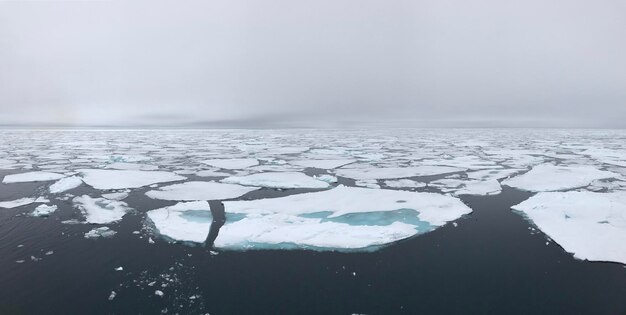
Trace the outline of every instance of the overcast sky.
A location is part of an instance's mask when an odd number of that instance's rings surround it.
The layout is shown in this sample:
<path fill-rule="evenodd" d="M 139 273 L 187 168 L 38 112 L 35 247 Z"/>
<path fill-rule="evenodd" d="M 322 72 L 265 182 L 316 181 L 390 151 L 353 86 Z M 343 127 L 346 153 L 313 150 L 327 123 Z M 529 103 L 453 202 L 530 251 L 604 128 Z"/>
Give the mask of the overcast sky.
<path fill-rule="evenodd" d="M 0 1 L 0 124 L 75 125 L 179 125 L 218 122 L 262 122 L 324 124 L 343 121 L 379 121 L 391 124 L 487 126 L 626 127 L 626 0 L 411 0 L 339 0 L 113 1 Z"/>

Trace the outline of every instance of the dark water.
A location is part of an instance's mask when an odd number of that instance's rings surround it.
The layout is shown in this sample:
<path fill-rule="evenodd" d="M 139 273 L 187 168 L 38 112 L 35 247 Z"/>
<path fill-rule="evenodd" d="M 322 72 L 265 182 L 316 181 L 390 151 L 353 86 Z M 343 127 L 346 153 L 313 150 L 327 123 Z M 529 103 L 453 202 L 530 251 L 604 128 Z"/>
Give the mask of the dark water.
<path fill-rule="evenodd" d="M 155 238 L 156 244 L 148 244 L 149 233 L 133 234 L 144 226 L 141 212 L 175 203 L 151 200 L 143 195 L 143 190 L 134 191 L 126 201 L 141 213 L 129 214 L 120 223 L 109 225 L 119 233 L 110 239 L 86 240 L 82 235 L 94 226 L 61 224 L 62 220 L 77 217 L 70 202 L 54 202 L 60 209 L 47 219 L 29 217 L 21 214 L 33 209 L 33 205 L 0 211 L 0 314 L 159 314 L 165 311 L 169 314 L 439 314 L 626 314 L 626 268 L 619 264 L 578 261 L 551 241 L 548 246 L 542 233 L 529 230 L 530 224 L 510 210 L 510 206 L 528 198 L 530 194 L 506 188 L 499 196 L 461 198 L 475 211 L 470 215 L 459 219 L 457 228 L 450 224 L 431 232 L 370 253 L 349 253 L 302 251 L 260 251 L 211 253 L 207 248 L 171 244 Z M 0 201 L 33 195 L 39 184 L 9 184 L 0 193 Z M 254 193 L 264 196 L 276 196 L 291 193 L 269 190 Z M 77 194 L 94 192 L 86 188 L 79 188 L 71 192 Z M 112 301 L 107 300 L 112 290 L 118 294 Z M 153 294 L 158 289 L 164 292 L 163 298 Z M 117 266 L 123 266 L 124 271 L 114 271 Z M 42 259 L 33 262 L 30 256 Z"/>

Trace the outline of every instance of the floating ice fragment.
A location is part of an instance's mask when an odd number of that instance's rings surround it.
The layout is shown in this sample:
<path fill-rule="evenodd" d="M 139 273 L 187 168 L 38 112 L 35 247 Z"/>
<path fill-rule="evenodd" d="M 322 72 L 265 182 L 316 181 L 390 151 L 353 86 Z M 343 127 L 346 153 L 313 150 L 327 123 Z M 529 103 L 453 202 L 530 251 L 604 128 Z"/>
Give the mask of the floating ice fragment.
<path fill-rule="evenodd" d="M 113 300 L 116 296 L 116 292 L 115 291 L 111 291 L 111 292 L 108 298 L 109 301 Z"/>
<path fill-rule="evenodd" d="M 81 185 L 83 180 L 79 177 L 75 176 L 70 176 L 72 177 L 66 177 L 59 180 L 50 186 L 49 189 L 50 193 L 56 194 L 57 193 L 61 193 L 71 189 L 73 189 Z"/>
<path fill-rule="evenodd" d="M 107 190 L 113 189 L 136 188 L 157 183 L 176 181 L 187 179 L 184 177 L 171 172 L 159 171 L 147 171 L 125 170 L 111 170 L 89 169 L 82 169 L 77 171 L 79 171 L 83 177 L 83 181 L 96 189 Z"/>
<path fill-rule="evenodd" d="M 206 239 L 210 229 L 213 219 L 208 202 L 204 201 L 196 201 L 192 202 L 182 202 L 172 206 L 153 210 L 147 212 L 147 217 L 154 224 L 157 233 L 174 240 L 199 243 L 203 243 Z"/>
<path fill-rule="evenodd" d="M 308 176 L 302 173 L 296 172 L 268 172 L 266 173 L 260 173 L 244 176 L 233 176 L 225 178 L 221 182 L 234 184 L 238 184 L 246 186 L 251 186 L 275 188 L 325 188 L 330 187 L 328 183 Z"/>
<path fill-rule="evenodd" d="M 66 176 L 51 172 L 35 171 L 31 172 L 16 174 L 6 175 L 2 182 L 5 183 L 33 182 L 46 181 L 51 181 L 60 179 Z"/>
<path fill-rule="evenodd" d="M 241 169 L 257 165 L 259 164 L 258 160 L 250 158 L 236 158 L 234 159 L 213 159 L 202 161 L 202 163 L 223 169 L 227 169 L 232 170 L 237 169 Z"/>
<path fill-rule="evenodd" d="M 240 185 L 212 182 L 193 181 L 187 182 L 162 187 L 157 190 L 153 190 L 146 192 L 147 196 L 154 199 L 169 200 L 191 201 L 194 200 L 216 200 L 236 198 L 241 196 L 247 193 L 259 189 L 257 188 L 245 187 Z"/>
<path fill-rule="evenodd" d="M 315 175 L 313 176 L 315 179 L 323 181 L 329 183 L 335 183 L 338 181 L 337 177 L 327 174 L 324 174 L 320 175 Z"/>
<path fill-rule="evenodd" d="M 115 271 L 123 271 L 123 267 L 121 266 L 114 268 Z"/>
<path fill-rule="evenodd" d="M 110 200 L 103 198 L 93 198 L 87 195 L 85 195 L 73 198 L 74 205 L 79 208 L 85 217 L 86 222 L 94 224 L 102 224 L 111 223 L 120 220 L 130 209 L 126 203 L 121 201 Z"/>
<path fill-rule="evenodd" d="M 626 192 L 599 193 L 583 191 L 573 191 L 569 192 L 541 192 L 512 208 L 520 211 L 542 231 L 562 247 L 566 251 L 574 254 L 576 258 L 594 261 L 610 261 L 626 264 L 626 210 Z"/>
<path fill-rule="evenodd" d="M 44 204 L 37 206 L 33 212 L 32 211 L 31 216 L 37 217 L 48 216 L 57 210 L 57 206 L 55 205 L 42 205 Z"/>
<path fill-rule="evenodd" d="M 159 290 L 155 290 L 155 295 L 160 296 L 158 297 L 162 297 L 164 294 L 163 292 Z"/>
<path fill-rule="evenodd" d="M 85 238 L 89 238 L 93 239 L 98 238 L 109 238 L 114 236 L 117 232 L 107 227 L 99 227 L 91 230 L 84 235 Z"/>
<path fill-rule="evenodd" d="M 137 170 L 148 171 L 157 170 L 158 166 L 153 165 L 141 164 L 132 163 L 120 162 L 116 162 L 111 164 L 106 165 L 106 168 L 110 169 L 125 170 Z"/>
<path fill-rule="evenodd" d="M 593 166 L 583 165 L 576 165 L 568 166 L 547 164 L 543 164 L 534 167 L 526 173 L 503 181 L 502 184 L 513 187 L 529 191 L 552 191 L 565 190 L 587 186 L 595 180 L 609 178 L 613 178 L 620 177 L 620 175 L 612 172 L 599 170 Z"/>

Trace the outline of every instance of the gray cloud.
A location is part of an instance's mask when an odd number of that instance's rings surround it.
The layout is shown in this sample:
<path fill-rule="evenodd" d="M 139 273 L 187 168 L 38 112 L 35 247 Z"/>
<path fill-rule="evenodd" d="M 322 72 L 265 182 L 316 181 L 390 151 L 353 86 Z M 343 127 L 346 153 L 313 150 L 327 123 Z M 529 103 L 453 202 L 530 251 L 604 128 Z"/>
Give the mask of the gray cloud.
<path fill-rule="evenodd" d="M 582 1 L 528 0 L 445 0 L 409 1 L 351 0 L 281 1 L 231 0 L 221 1 L 0 1 L 0 124 L 79 125 L 220 125 L 226 122 L 262 122 L 267 125 L 328 124 L 346 122 L 378 122 L 435 126 L 544 126 L 569 127 L 626 127 L 626 3 L 619 0 Z"/>

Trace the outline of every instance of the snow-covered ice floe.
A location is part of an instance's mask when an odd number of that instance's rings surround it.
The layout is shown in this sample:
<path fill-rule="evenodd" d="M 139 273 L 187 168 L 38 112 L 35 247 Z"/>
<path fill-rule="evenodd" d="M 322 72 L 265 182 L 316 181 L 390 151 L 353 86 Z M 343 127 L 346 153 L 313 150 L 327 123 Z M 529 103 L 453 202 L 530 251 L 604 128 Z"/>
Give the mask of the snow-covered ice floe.
<path fill-rule="evenodd" d="M 540 191 L 553 191 L 566 190 L 588 186 L 594 180 L 620 177 L 620 174 L 608 171 L 604 171 L 588 165 L 573 165 L 569 166 L 548 164 L 543 164 L 534 167 L 526 173 L 518 176 L 513 177 L 502 182 L 505 185 L 529 191 L 539 192 Z"/>
<path fill-rule="evenodd" d="M 5 183 L 33 182 L 47 181 L 51 181 L 60 179 L 66 176 L 58 173 L 39 171 L 35 171 L 33 172 L 22 173 L 16 174 L 6 175 L 2 182 Z"/>
<path fill-rule="evenodd" d="M 225 201 L 226 223 L 221 229 L 215 241 L 215 247 L 239 250 L 253 248 L 310 248 L 322 250 L 363 250 L 390 243 L 432 230 L 473 211 L 456 198 L 439 194 L 339 186 L 331 190 L 293 195 L 285 197 L 245 201 Z"/>
<path fill-rule="evenodd" d="M 561 246 L 564 250 L 573 254 L 576 258 L 594 261 L 608 261 L 626 264 L 626 192 L 599 193 L 583 191 L 572 191 L 568 192 L 541 192 L 512 208 L 521 212 L 541 230 Z"/>
<path fill-rule="evenodd" d="M 50 186 L 49 189 L 50 193 L 56 194 L 57 193 L 61 193 L 75 188 L 81 185 L 83 182 L 81 178 L 77 176 L 73 176 L 69 177 L 66 177 L 59 180 Z"/>
<path fill-rule="evenodd" d="M 220 181 L 224 183 L 237 184 L 247 186 L 265 187 L 274 188 L 326 188 L 330 186 L 327 182 L 313 178 L 302 173 L 296 172 L 268 172 L 264 173 L 259 173 L 243 176 L 231 176 Z"/>
<path fill-rule="evenodd" d="M 157 233 L 169 239 L 177 241 L 198 243 L 202 243 L 206 240 L 213 219 L 208 202 L 204 201 L 196 201 L 192 202 L 182 202 L 175 205 L 153 210 L 147 212 L 147 218 L 153 223 Z"/>
<path fill-rule="evenodd" d="M 98 224 L 105 224 L 115 222 L 121 220 L 126 213 L 131 210 L 125 202 L 100 198 L 93 198 L 87 195 L 76 197 L 73 200 L 76 207 L 79 208 L 84 216 L 87 223 Z"/>
<path fill-rule="evenodd" d="M 323 159 L 321 160 L 299 160 L 291 161 L 288 163 L 295 165 L 303 167 L 313 168 L 326 169 L 332 169 L 346 165 L 354 162 L 357 160 L 349 159 Z"/>
<path fill-rule="evenodd" d="M 249 167 L 258 165 L 259 163 L 257 159 L 249 158 L 235 158 L 231 159 L 213 159 L 202 161 L 205 164 L 219 168 L 231 170 L 242 169 Z"/>
<path fill-rule="evenodd" d="M 34 198 L 36 197 L 24 197 L 26 198 L 15 199 L 17 200 L 4 201 L 0 202 L 0 208 L 8 208 L 6 209 L 14 208 L 35 203 L 44 203 L 50 201 L 42 197 Z"/>
<path fill-rule="evenodd" d="M 191 201 L 194 200 L 216 200 L 236 198 L 241 196 L 251 191 L 257 190 L 258 188 L 239 186 L 241 185 L 213 182 L 191 181 L 162 187 L 157 190 L 153 190 L 146 192 L 147 196 L 154 199 L 169 200 Z"/>
<path fill-rule="evenodd" d="M 341 168 L 336 170 L 335 173 L 340 176 L 358 180 L 389 179 L 395 179 L 419 176 L 426 176 L 443 174 L 464 171 L 465 169 L 456 167 L 444 166 L 416 166 L 414 167 L 403 167 L 369 168 L 347 168 L 345 169 Z"/>
<path fill-rule="evenodd" d="M 162 171 L 149 171 L 127 170 L 113 170 L 91 169 L 80 169 L 78 171 L 82 176 L 85 183 L 96 189 L 105 190 L 131 188 L 136 188 L 158 183 L 184 180 L 187 178 L 174 173 Z"/>

